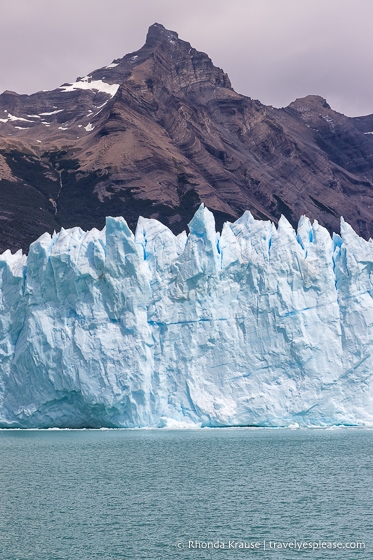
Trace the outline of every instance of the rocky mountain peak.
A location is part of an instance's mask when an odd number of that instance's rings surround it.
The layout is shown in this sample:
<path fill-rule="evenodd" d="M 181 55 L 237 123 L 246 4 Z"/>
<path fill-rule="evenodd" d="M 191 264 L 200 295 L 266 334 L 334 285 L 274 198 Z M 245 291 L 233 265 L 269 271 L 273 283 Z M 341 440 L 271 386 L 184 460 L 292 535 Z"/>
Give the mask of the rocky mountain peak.
<path fill-rule="evenodd" d="M 150 84 L 155 93 L 158 85 L 161 89 L 165 87 L 170 91 L 178 92 L 205 91 L 212 87 L 220 87 L 232 89 L 229 78 L 222 69 L 215 66 L 208 55 L 193 48 L 190 43 L 179 38 L 178 33 L 167 29 L 161 24 L 155 23 L 149 28 L 144 47 L 132 54 L 132 58 L 136 57 L 134 62 L 132 75 L 136 78 L 136 74 L 140 75 L 142 80 Z M 136 73 L 136 68 L 140 66 L 142 67 Z"/>
<path fill-rule="evenodd" d="M 326 109 L 330 110 L 331 108 L 326 99 L 321 96 L 317 95 L 308 95 L 302 98 L 298 98 L 288 106 L 291 109 L 293 109 L 301 113 L 301 112 L 310 111 L 310 110 L 314 111 Z"/>
<path fill-rule="evenodd" d="M 158 23 L 154 23 L 154 24 L 150 26 L 147 35 L 145 44 L 149 47 L 153 47 L 163 41 L 170 42 L 176 42 L 179 38 L 177 33 L 173 31 L 167 30 L 163 25 Z"/>
<path fill-rule="evenodd" d="M 104 226 L 106 216 L 122 216 L 135 228 L 139 215 L 159 219 L 177 234 L 184 229 L 202 202 L 213 210 L 219 229 L 225 220 L 233 221 L 248 208 L 256 218 L 278 221 L 282 213 L 294 227 L 302 213 L 316 219 L 332 231 L 338 231 L 341 214 L 365 238 L 373 236 L 373 116 L 352 119 L 333 111 L 323 97 L 312 95 L 295 101 L 285 109 L 274 109 L 235 92 L 223 70 L 215 66 L 207 54 L 196 49 L 159 23 L 155 23 L 149 29 L 144 46 L 71 83 L 66 83 L 52 91 L 40 91 L 29 96 L 7 91 L 0 95 L 0 250 L 25 248 L 42 233 L 77 226 L 87 229 Z"/>
<path fill-rule="evenodd" d="M 110 84 L 124 85 L 137 91 L 148 88 L 155 96 L 166 89 L 170 92 L 178 93 L 182 92 L 186 93 L 195 91 L 200 92 L 219 87 L 233 90 L 229 78 L 222 69 L 215 66 L 208 55 L 193 48 L 189 42 L 180 39 L 177 33 L 167 29 L 159 23 L 154 23 L 148 30 L 145 44 L 137 51 L 130 53 L 106 66 L 92 72 L 82 80 L 95 81 L 100 80 Z"/>

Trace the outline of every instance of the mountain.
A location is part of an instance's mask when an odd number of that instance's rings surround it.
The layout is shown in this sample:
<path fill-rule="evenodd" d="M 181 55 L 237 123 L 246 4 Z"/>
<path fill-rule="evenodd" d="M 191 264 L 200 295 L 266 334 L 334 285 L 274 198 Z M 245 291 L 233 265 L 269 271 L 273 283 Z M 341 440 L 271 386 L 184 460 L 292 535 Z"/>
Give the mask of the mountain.
<path fill-rule="evenodd" d="M 140 218 L 134 236 L 122 218 L 107 218 L 105 229 L 85 232 L 77 228 L 44 235 L 31 245 L 28 256 L 6 252 L 0 256 L 0 324 L 1 356 L 0 381 L 0 427 L 126 427 L 199 425 L 212 426 L 252 425 L 271 426 L 309 426 L 358 425 L 373 426 L 373 288 L 373 244 L 361 238 L 342 220 L 341 235 L 331 238 L 327 230 L 303 217 L 296 232 L 283 216 L 276 228 L 272 222 L 255 220 L 248 211 L 234 223 L 226 222 L 221 235 L 216 233 L 213 214 L 201 205 L 189 225 L 190 234 L 176 236 L 157 220 Z"/>
<path fill-rule="evenodd" d="M 0 95 L 0 249 L 25 250 L 42 233 L 77 226 L 87 229 L 104 227 L 106 216 L 123 216 L 133 229 L 140 215 L 160 220 L 176 234 L 182 232 L 202 201 L 214 212 L 218 228 L 227 220 L 234 220 L 248 208 L 256 218 L 278 221 L 282 213 L 294 227 L 302 213 L 316 218 L 330 231 L 338 231 L 341 214 L 364 239 L 373 236 L 373 116 L 349 118 L 332 110 L 325 100 L 317 96 L 309 96 L 281 109 L 266 106 L 234 91 L 227 75 L 213 64 L 210 58 L 158 23 L 150 27 L 145 44 L 142 48 L 55 90 L 22 95 L 7 91 Z"/>

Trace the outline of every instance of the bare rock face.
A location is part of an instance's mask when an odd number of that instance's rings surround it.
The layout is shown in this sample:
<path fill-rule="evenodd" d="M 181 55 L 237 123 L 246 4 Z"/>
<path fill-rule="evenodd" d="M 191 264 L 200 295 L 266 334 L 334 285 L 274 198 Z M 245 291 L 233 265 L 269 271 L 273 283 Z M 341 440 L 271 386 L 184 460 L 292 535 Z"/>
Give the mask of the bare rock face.
<path fill-rule="evenodd" d="M 226 220 L 234 220 L 247 208 L 257 217 L 277 221 L 283 213 L 293 225 L 305 213 L 331 230 L 338 231 L 341 214 L 365 239 L 373 235 L 372 209 L 373 203 L 373 116 L 350 118 L 333 111 L 324 99 L 314 95 L 297 100 L 284 109 L 274 109 L 235 92 L 226 73 L 214 66 L 208 55 L 197 51 L 158 23 L 150 27 L 144 47 L 76 81 L 51 91 L 39 92 L 29 96 L 7 91 L 0 95 L 0 250 L 26 248 L 43 232 L 76 226 L 86 229 L 103 227 L 106 215 L 123 216 L 133 228 L 139 215 L 159 219 L 177 233 L 184 229 L 201 202 L 213 210 L 219 227 Z"/>

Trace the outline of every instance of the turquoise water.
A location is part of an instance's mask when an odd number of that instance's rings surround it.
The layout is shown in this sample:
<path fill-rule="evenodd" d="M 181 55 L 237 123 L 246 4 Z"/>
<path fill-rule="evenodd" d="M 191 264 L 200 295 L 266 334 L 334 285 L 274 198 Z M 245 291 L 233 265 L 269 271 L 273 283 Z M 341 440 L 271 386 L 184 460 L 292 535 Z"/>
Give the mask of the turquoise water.
<path fill-rule="evenodd" d="M 373 557 L 373 431 L 353 429 L 317 430 L 205 429 L 192 431 L 145 430 L 77 431 L 0 431 L 0 560 L 101 560 L 138 559 L 153 560 L 214 558 L 224 560 L 250 558 L 287 559 L 308 557 L 314 560 L 321 558 L 360 559 Z M 334 542 L 344 546 L 363 541 L 365 549 L 306 549 L 296 552 L 283 547 L 296 539 L 300 543 Z M 242 544 L 261 548 L 230 548 Z M 201 548 L 215 545 L 221 548 Z"/>

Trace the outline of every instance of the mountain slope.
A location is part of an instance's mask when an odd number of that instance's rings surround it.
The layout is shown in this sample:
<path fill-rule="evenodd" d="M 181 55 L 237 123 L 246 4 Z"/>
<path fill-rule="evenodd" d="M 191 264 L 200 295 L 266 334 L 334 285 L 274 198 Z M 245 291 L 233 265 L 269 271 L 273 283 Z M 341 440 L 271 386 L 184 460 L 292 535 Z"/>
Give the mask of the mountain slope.
<path fill-rule="evenodd" d="M 29 96 L 6 92 L 0 95 L 0 250 L 26 248 L 44 231 L 80 225 L 83 229 L 103 227 L 106 215 L 123 216 L 133 228 L 139 215 L 159 219 L 177 233 L 184 229 L 201 201 L 214 211 L 218 227 L 227 219 L 234 219 L 249 208 L 255 217 L 277 221 L 282 213 L 294 225 L 303 213 L 315 218 L 330 230 L 338 230 L 341 214 L 365 239 L 373 235 L 372 211 L 373 151 L 372 117 L 348 118 L 332 110 L 323 98 L 312 96 L 300 99 L 283 109 L 274 109 L 235 92 L 226 74 L 214 65 L 207 55 L 196 50 L 159 24 L 154 24 L 149 30 L 145 45 L 138 51 L 127 55 L 71 84 L 66 84 L 50 92 L 39 92 Z"/>

